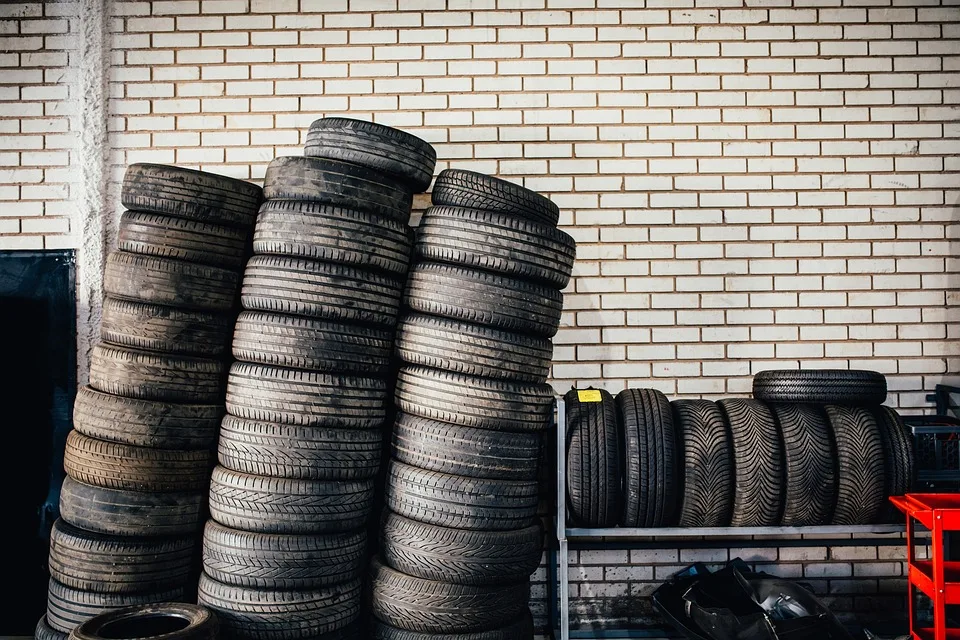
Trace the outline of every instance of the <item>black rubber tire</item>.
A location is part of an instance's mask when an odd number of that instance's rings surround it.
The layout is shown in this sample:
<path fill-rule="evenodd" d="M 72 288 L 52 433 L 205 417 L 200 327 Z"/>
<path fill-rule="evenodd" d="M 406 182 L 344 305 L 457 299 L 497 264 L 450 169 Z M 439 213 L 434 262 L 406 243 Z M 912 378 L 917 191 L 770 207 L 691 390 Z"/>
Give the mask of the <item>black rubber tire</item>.
<path fill-rule="evenodd" d="M 566 416 L 566 487 L 569 521 L 583 527 L 614 527 L 620 520 L 623 506 L 623 452 L 621 446 L 616 402 L 609 392 L 602 390 L 579 391 L 574 389 L 565 394 Z"/>
<path fill-rule="evenodd" d="M 250 229 L 211 224 L 193 220 L 137 211 L 125 211 L 120 218 L 117 249 L 125 252 L 173 259 L 236 270 L 241 268 L 245 259 Z"/>
<path fill-rule="evenodd" d="M 564 288 L 569 281 L 576 256 L 576 244 L 572 237 L 554 226 L 522 219 L 511 214 L 449 206 L 433 206 L 424 213 L 417 229 L 416 253 L 423 259 L 494 272 L 560 289 Z"/>
<path fill-rule="evenodd" d="M 504 213 L 556 227 L 559 218 L 559 207 L 547 198 L 533 191 L 507 181 L 471 171 L 459 169 L 448 169 L 441 172 L 436 178 L 432 191 L 432 204 L 437 205 L 449 205 Z"/>
<path fill-rule="evenodd" d="M 148 593 L 100 593 L 75 589 L 59 583 L 52 579 L 49 583 L 46 619 L 51 628 L 61 632 L 69 633 L 86 621 L 98 615 L 121 608 L 137 605 L 164 602 L 183 601 L 187 591 L 183 587 Z"/>
<path fill-rule="evenodd" d="M 410 519 L 443 527 L 477 530 L 500 531 L 516 529 L 529 526 L 535 519 L 538 502 L 538 483 L 534 480 L 512 480 L 473 478 L 439 473 L 421 469 L 392 460 L 387 467 L 387 505 L 392 511 Z"/>
<path fill-rule="evenodd" d="M 432 633 L 413 631 L 397 628 L 374 619 L 372 623 L 371 636 L 372 640 L 530 640 L 535 636 L 532 616 L 528 611 L 515 621 L 505 626 L 487 631 L 458 633 Z"/>
<path fill-rule="evenodd" d="M 888 407 L 881 406 L 873 412 L 878 425 L 884 450 L 885 470 L 885 492 L 887 496 L 901 496 L 911 491 L 915 481 L 915 445 L 911 432 L 896 411 Z"/>
<path fill-rule="evenodd" d="M 414 311 L 509 331 L 549 338 L 557 333 L 562 309 L 562 295 L 558 290 L 512 278 L 451 265 L 422 261 L 411 270 L 404 295 L 404 303 Z"/>
<path fill-rule="evenodd" d="M 753 400 L 736 398 L 717 401 L 732 436 L 735 465 L 735 487 L 731 526 L 747 527 L 778 526 L 782 518 L 784 502 L 785 482 L 783 439 L 771 410 L 763 403 Z"/>
<path fill-rule="evenodd" d="M 873 524 L 877 522 L 886 501 L 885 488 L 886 484 L 883 446 L 879 426 L 868 408 L 833 405 L 825 405 L 825 409 L 835 438 L 837 457 L 838 494 L 832 524 L 839 525 Z"/>
<path fill-rule="evenodd" d="M 416 631 L 452 633 L 484 631 L 502 627 L 520 616 L 529 604 L 529 582 L 525 581 L 504 585 L 464 585 L 428 580 L 403 574 L 390 568 L 375 557 L 371 561 L 372 612 L 379 620 L 395 627 Z"/>
<path fill-rule="evenodd" d="M 722 415 L 715 402 L 707 400 L 675 400 L 670 403 L 679 449 L 680 467 L 682 471 L 682 502 L 679 511 L 678 526 L 686 528 L 699 527 L 728 527 L 731 521 L 735 478 L 733 448 L 730 434 Z"/>
<path fill-rule="evenodd" d="M 546 384 L 533 384 L 473 377 L 417 366 L 408 366 L 400 369 L 396 383 L 395 402 L 399 410 L 429 419 L 479 428 L 509 431 L 540 431 L 547 428 L 551 418 L 553 402 L 553 388 Z"/>
<path fill-rule="evenodd" d="M 837 497 L 836 451 L 834 445 L 830 425 L 821 407 L 814 405 L 779 403 L 771 403 L 770 407 L 777 421 L 784 442 L 785 478 L 784 507 L 781 526 L 817 526 L 830 524 Z"/>
<path fill-rule="evenodd" d="M 624 473 L 624 505 L 622 525 L 628 527 L 654 527 L 673 526 L 676 522 L 678 508 L 681 500 L 680 485 L 682 478 L 677 451 L 677 435 L 669 402 L 661 391 L 653 389 L 627 389 L 619 393 L 616 398 L 619 419 L 623 429 Z"/>
<path fill-rule="evenodd" d="M 347 626 L 359 616 L 361 604 L 361 580 L 355 579 L 329 586 L 306 590 L 280 590 L 239 587 L 221 583 L 201 573 L 198 589 L 198 603 L 213 610 L 220 622 L 221 636 L 224 640 L 307 640 Z"/>
<path fill-rule="evenodd" d="M 260 533 L 303 534 L 334 533 L 354 530 L 363 526 L 367 520 L 374 498 L 374 481 L 333 481 L 274 478 L 240 473 L 218 466 L 212 473 L 209 500 L 210 515 L 215 521 L 229 528 Z"/>
<path fill-rule="evenodd" d="M 339 264 L 276 256 L 253 256 L 247 264 L 242 287 L 241 298 L 244 309 L 251 310 L 296 315 L 347 323 L 357 322 L 390 327 L 395 325 L 403 288 L 403 281 L 395 277 Z"/>
<path fill-rule="evenodd" d="M 823 370 L 774 370 L 762 371 L 756 374 L 753 381 L 753 394 L 756 399 L 769 402 L 781 402 L 850 405 L 860 406 L 871 405 L 878 405 L 885 401 L 887 392 L 886 378 L 881 374 L 873 371 L 821 369 Z"/>
<path fill-rule="evenodd" d="M 230 414 L 245 419 L 294 425 L 354 428 L 372 428 L 381 426 L 387 420 L 388 386 L 384 379 L 336 375 L 236 362 L 231 367 L 226 390 L 226 407 Z"/>
<path fill-rule="evenodd" d="M 107 296 L 103 303 L 101 326 L 101 337 L 104 342 L 118 346 L 163 353 L 204 357 L 221 358 L 227 353 L 234 322 L 233 314 L 215 313 L 128 301 Z"/>
<path fill-rule="evenodd" d="M 121 202 L 127 209 L 154 213 L 195 220 L 207 223 L 248 227 L 252 226 L 263 195 L 261 187 L 248 182 L 223 176 L 179 167 L 142 163 L 128 165 L 121 188 Z"/>
<path fill-rule="evenodd" d="M 396 332 L 396 351 L 401 360 L 407 363 L 473 376 L 537 383 L 545 382 L 550 372 L 552 347 L 549 339 L 524 335 L 439 317 L 413 313 L 401 318 Z"/>
<path fill-rule="evenodd" d="M 381 458 L 382 436 L 379 429 L 339 429 L 297 426 L 247 420 L 227 414 L 223 421 L 218 448 L 219 463 L 229 469 L 247 474 L 296 479 L 359 480 L 376 477 Z"/>
<path fill-rule="evenodd" d="M 137 605 L 101 614 L 85 622 L 71 633 L 72 640 L 115 640 L 119 638 L 138 638 L 149 637 L 155 640 L 217 640 L 219 633 L 219 624 L 215 615 L 204 607 L 194 604 L 165 602 L 156 604 Z"/>
<path fill-rule="evenodd" d="M 413 244 L 413 234 L 407 225 L 398 221 L 362 211 L 333 207 L 309 201 L 285 200 L 270 200 L 262 204 L 254 232 L 253 249 L 255 253 L 287 256 L 346 264 L 360 268 L 378 270 L 403 276 L 407 273 Z"/>
<path fill-rule="evenodd" d="M 366 559 L 366 532 L 362 530 L 339 534 L 317 535 L 291 535 L 256 533 L 227 528 L 211 520 L 206 523 L 203 541 L 203 570 L 208 576 L 221 583 L 248 588 L 294 590 L 321 587 L 359 578 L 362 574 Z"/>
<path fill-rule="evenodd" d="M 165 258 L 115 251 L 108 254 L 103 277 L 104 292 L 112 297 L 139 302 L 196 310 L 218 312 L 228 312 L 234 309 L 240 281 L 240 272 Z"/>
<path fill-rule="evenodd" d="M 105 393 L 139 399 L 203 404 L 221 402 L 224 396 L 225 366 L 223 360 L 174 355 L 158 354 L 102 344 L 98 344 L 92 350 L 89 376 L 90 386 Z"/>
<path fill-rule="evenodd" d="M 117 536 L 177 536 L 194 534 L 201 530 L 205 515 L 206 492 L 154 493 L 112 489 L 83 484 L 67 476 L 64 480 L 60 495 L 60 514 L 65 522 L 88 531 Z"/>
<path fill-rule="evenodd" d="M 335 323 L 303 317 L 261 312 L 245 311 L 237 318 L 233 340 L 233 356 L 239 361 L 289 368 L 332 373 L 350 373 L 386 377 L 390 367 L 394 333 L 385 329 L 346 323 Z"/>
<path fill-rule="evenodd" d="M 36 625 L 34 633 L 34 640 L 68 640 L 70 634 L 55 629 L 49 625 L 46 618 L 46 614 L 45 612 Z"/>
<path fill-rule="evenodd" d="M 73 409 L 73 425 L 77 431 L 89 437 L 136 446 L 169 449 L 197 450 L 210 448 L 215 444 L 224 409 L 222 404 L 186 404 L 149 401 L 107 394 L 86 386 L 78 390 Z"/>
<path fill-rule="evenodd" d="M 511 432 L 480 429 L 431 420 L 400 412 L 397 416 L 393 430 L 393 457 L 403 463 L 427 470 L 462 476 L 493 479 L 524 480 L 537 479 L 541 452 L 541 438 L 538 432 Z"/>
<path fill-rule="evenodd" d="M 105 593 L 130 593 L 160 591 L 184 586 L 191 581 L 196 540 L 193 536 L 150 538 L 123 536 L 110 536 L 82 530 L 59 519 L 52 525 L 48 563 L 50 574 L 57 582 L 75 589 Z"/>
<path fill-rule="evenodd" d="M 412 192 L 408 187 L 380 172 L 349 163 L 320 158 L 287 156 L 277 158 L 268 165 L 264 180 L 264 194 L 267 199 L 285 199 L 311 201 L 321 204 L 368 212 L 407 224 L 409 220 L 412 203 Z"/>
<path fill-rule="evenodd" d="M 209 450 L 179 450 L 139 447 L 94 439 L 71 429 L 66 440 L 63 464 L 67 474 L 74 479 L 85 484 L 113 489 L 162 493 L 173 492 L 204 491 L 208 483 L 213 457 Z"/>
<path fill-rule="evenodd" d="M 475 531 L 436 526 L 408 519 L 385 509 L 381 520 L 380 553 L 382 562 L 394 569 L 407 575 L 437 581 L 468 585 L 505 585 L 527 580 L 539 565 L 542 554 L 544 531 L 539 521 L 521 529 L 506 531 Z"/>

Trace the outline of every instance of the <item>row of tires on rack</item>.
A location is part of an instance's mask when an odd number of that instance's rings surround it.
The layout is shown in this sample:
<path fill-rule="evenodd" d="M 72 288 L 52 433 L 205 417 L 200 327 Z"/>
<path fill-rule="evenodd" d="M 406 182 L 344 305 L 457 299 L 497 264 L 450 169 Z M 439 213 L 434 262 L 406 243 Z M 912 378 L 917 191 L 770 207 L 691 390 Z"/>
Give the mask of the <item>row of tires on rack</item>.
<path fill-rule="evenodd" d="M 627 389 L 614 396 L 603 390 L 573 390 L 566 395 L 566 498 L 569 525 L 588 527 L 754 527 L 876 524 L 895 517 L 887 497 L 909 492 L 914 480 L 913 437 L 895 410 L 881 405 L 886 397 L 886 380 L 879 372 L 823 370 L 791 371 L 763 371 L 754 378 L 754 399 L 672 400 L 655 389 Z"/>

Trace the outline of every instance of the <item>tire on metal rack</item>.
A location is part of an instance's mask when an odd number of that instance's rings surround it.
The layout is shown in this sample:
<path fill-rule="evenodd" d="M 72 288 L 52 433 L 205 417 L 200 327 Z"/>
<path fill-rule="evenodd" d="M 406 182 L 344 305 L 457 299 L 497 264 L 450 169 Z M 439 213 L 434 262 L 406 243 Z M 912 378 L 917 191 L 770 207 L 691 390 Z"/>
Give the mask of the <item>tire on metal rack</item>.
<path fill-rule="evenodd" d="M 724 527 L 730 524 L 734 493 L 734 470 L 733 447 L 729 431 L 715 402 L 707 400 L 677 400 L 670 402 L 674 426 L 677 432 L 682 472 L 682 502 L 679 512 L 678 527 Z"/>
<path fill-rule="evenodd" d="M 679 498 L 677 485 L 680 475 L 677 457 L 675 427 L 669 402 L 662 392 L 652 389 L 625 389 L 616 396 L 616 404 L 623 431 L 623 448 L 625 456 L 624 475 L 625 498 L 622 524 L 626 527 L 661 527 L 674 525 Z"/>
<path fill-rule="evenodd" d="M 912 490 L 915 480 L 915 444 L 911 433 L 896 411 L 888 407 L 880 406 L 874 413 L 879 429 L 884 450 L 885 470 L 885 495 L 890 496 L 904 495 Z M 898 522 L 902 517 L 899 511 L 891 504 L 886 504 L 881 514 L 884 520 Z"/>
<path fill-rule="evenodd" d="M 880 404 L 886 399 L 887 389 L 885 376 L 877 372 L 862 370 L 770 370 L 757 373 L 753 381 L 753 394 L 756 399 L 769 402 L 785 402 L 863 406 Z"/>
<path fill-rule="evenodd" d="M 839 525 L 873 524 L 878 520 L 886 500 L 885 491 L 886 486 L 884 453 L 880 430 L 876 420 L 868 408 L 835 405 L 826 405 L 825 409 L 834 435 L 837 453 L 838 493 L 832 524 Z"/>
<path fill-rule="evenodd" d="M 566 414 L 566 469 L 567 499 L 570 521 L 585 527 L 611 527 L 618 524 L 623 509 L 622 470 L 624 453 L 622 449 L 616 402 L 609 392 L 595 389 L 579 390 L 574 389 L 565 394 Z"/>
<path fill-rule="evenodd" d="M 785 471 L 783 526 L 813 526 L 829 524 L 837 497 L 836 453 L 829 423 L 821 407 L 814 405 L 771 403 L 770 407 L 776 419 L 784 441 Z"/>

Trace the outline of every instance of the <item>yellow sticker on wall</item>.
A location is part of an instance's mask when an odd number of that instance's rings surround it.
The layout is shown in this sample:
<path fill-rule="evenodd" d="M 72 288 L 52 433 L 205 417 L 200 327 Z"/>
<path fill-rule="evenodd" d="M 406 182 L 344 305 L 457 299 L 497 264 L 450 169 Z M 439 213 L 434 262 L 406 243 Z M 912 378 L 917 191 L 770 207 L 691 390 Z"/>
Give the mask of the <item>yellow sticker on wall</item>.
<path fill-rule="evenodd" d="M 577 394 L 580 402 L 602 402 L 602 396 L 600 390 L 592 389 L 586 390 L 578 390 Z"/>

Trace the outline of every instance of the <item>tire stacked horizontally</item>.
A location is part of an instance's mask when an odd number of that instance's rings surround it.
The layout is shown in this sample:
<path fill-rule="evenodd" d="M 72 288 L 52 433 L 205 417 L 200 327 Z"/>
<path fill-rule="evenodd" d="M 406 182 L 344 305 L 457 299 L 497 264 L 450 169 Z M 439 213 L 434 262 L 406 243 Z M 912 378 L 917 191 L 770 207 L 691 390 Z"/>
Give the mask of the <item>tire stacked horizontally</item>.
<path fill-rule="evenodd" d="M 380 554 L 371 564 L 374 637 L 383 640 L 477 639 L 514 640 L 533 637 L 532 620 L 528 609 L 529 577 L 541 560 L 543 531 L 538 515 L 541 442 L 552 415 L 553 391 L 546 382 L 562 304 L 561 290 L 568 282 L 575 257 L 575 241 L 556 227 L 559 211 L 548 199 L 510 183 L 468 171 L 448 170 L 439 174 L 433 189 L 433 206 L 424 213 L 417 231 L 416 254 L 404 298 L 406 312 L 397 326 L 396 351 L 402 362 L 394 398 L 398 408 L 380 534 Z"/>
<path fill-rule="evenodd" d="M 123 606 L 192 598 L 212 452 L 224 406 L 225 369 L 243 263 L 262 193 L 258 186 L 221 176 L 175 167 L 136 163 L 126 170 L 120 199 L 128 209 L 120 220 L 118 249 L 108 256 L 105 269 L 101 343 L 92 350 L 89 386 L 79 389 L 73 412 L 74 430 L 68 435 L 63 463 L 67 474 L 61 493 L 61 517 L 51 531 L 49 566 L 51 576 L 46 617 L 38 625 L 37 633 L 47 639 L 63 635 L 97 613 Z"/>
<path fill-rule="evenodd" d="M 872 524 L 890 519 L 887 497 L 909 492 L 914 478 L 913 439 L 895 410 L 880 405 L 886 399 L 886 381 L 880 373 L 862 371 L 763 371 L 754 378 L 754 399 L 669 400 L 658 390 L 629 388 L 613 399 L 605 391 L 579 391 L 596 399 L 596 404 L 583 403 L 575 391 L 567 395 L 567 494 L 571 523 L 591 527 L 750 527 Z"/>
<path fill-rule="evenodd" d="M 360 614 L 362 571 L 367 559 L 365 526 L 370 518 L 390 402 L 393 335 L 412 247 L 412 232 L 408 225 L 413 192 L 427 187 L 436 158 L 431 146 L 409 134 L 371 123 L 333 118 L 315 121 L 309 130 L 305 157 L 280 157 L 267 168 L 264 189 L 266 199 L 257 218 L 251 257 L 245 271 L 233 346 L 234 363 L 228 376 L 226 409 L 210 491 L 210 520 L 205 528 L 199 602 L 217 612 L 224 638 L 268 640 L 344 637 Z"/>

